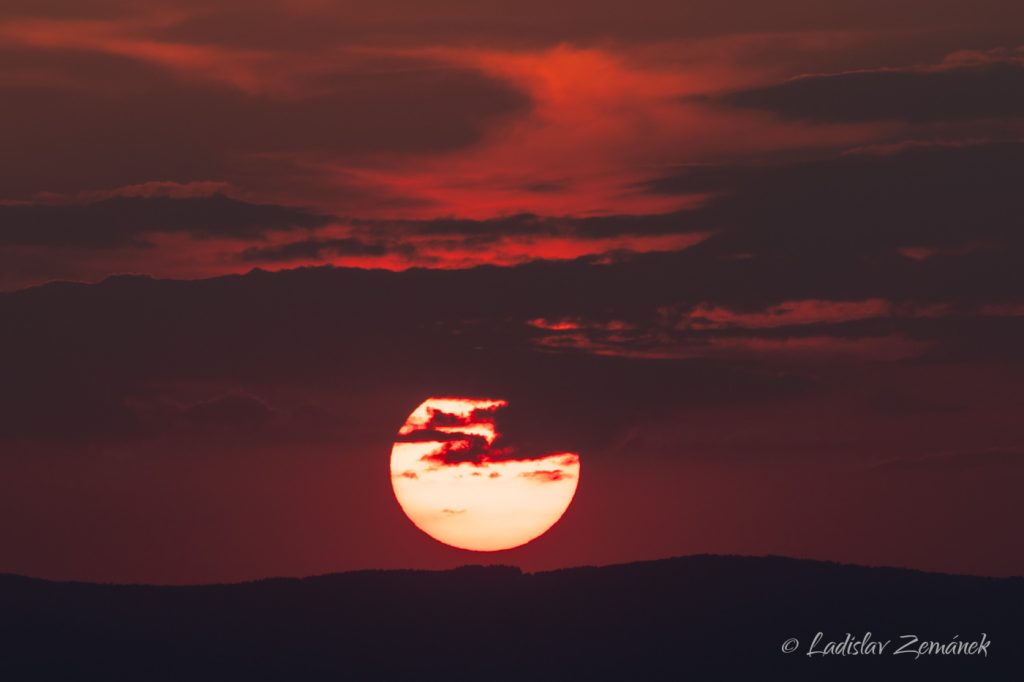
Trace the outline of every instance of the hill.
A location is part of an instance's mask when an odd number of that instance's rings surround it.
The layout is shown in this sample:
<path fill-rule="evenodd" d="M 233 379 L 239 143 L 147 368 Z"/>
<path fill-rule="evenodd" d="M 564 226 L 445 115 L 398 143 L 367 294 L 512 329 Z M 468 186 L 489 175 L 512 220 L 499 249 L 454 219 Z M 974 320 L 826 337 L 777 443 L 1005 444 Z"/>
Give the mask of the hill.
<path fill-rule="evenodd" d="M 998 579 L 846 565 L 775 557 L 694 556 L 656 561 L 525 574 L 512 567 L 466 567 L 448 571 L 366 571 L 297 579 L 271 579 L 241 584 L 177 587 L 58 583 L 10 575 L 0 576 L 0 666 L 4 679 L 263 680 L 347 679 L 400 680 L 591 679 L 626 680 L 787 679 L 1014 680 L 1024 664 L 1024 578 Z M 907 635 L 942 643 L 980 639 L 984 633 L 988 655 L 893 655 Z M 880 655 L 806 655 L 817 632 L 824 633 L 817 650 L 851 635 L 851 641 L 891 642 Z M 783 654 L 781 645 L 791 637 L 799 640 L 796 651 Z"/>

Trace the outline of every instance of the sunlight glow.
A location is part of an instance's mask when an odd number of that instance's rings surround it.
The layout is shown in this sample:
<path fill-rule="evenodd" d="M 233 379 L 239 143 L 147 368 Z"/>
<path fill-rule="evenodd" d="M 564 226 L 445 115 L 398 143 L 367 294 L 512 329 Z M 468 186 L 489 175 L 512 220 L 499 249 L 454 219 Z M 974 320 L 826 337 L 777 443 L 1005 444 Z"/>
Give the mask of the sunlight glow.
<path fill-rule="evenodd" d="M 580 459 L 577 453 L 562 452 L 530 457 L 490 449 L 500 435 L 494 423 L 495 412 L 508 404 L 504 401 L 451 398 L 431 398 L 419 406 L 410 416 L 399 432 L 402 439 L 394 444 L 391 457 L 391 475 L 394 492 L 402 509 L 415 525 L 436 540 L 455 547 L 477 551 L 492 551 L 508 549 L 524 544 L 543 534 L 559 520 L 573 499 L 579 481 Z M 454 453 L 469 452 L 474 437 L 486 443 L 486 448 L 469 461 L 445 461 L 446 446 Z M 429 434 L 451 434 L 452 440 L 429 439 Z M 414 440 L 417 432 L 423 433 L 425 440 Z"/>

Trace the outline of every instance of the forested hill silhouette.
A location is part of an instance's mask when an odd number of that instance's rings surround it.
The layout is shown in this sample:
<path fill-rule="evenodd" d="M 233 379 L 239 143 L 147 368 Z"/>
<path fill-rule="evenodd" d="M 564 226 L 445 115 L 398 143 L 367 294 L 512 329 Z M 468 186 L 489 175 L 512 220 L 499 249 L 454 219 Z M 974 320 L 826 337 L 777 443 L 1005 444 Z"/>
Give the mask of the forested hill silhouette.
<path fill-rule="evenodd" d="M 0 575 L 0 679 L 258 680 L 355 679 L 380 680 L 540 679 L 601 680 L 868 680 L 1014 680 L 1024 664 L 1024 578 L 983 578 L 772 557 L 693 556 L 656 561 L 525 574 L 512 567 L 466 567 L 448 571 L 365 571 L 297 579 L 270 579 L 239 584 L 178 587 L 60 583 L 9 575 Z M 985 655 L 892 655 L 904 634 L 941 642 L 978 640 L 984 632 L 989 644 Z M 816 632 L 824 632 L 819 649 L 850 634 L 853 641 L 892 641 L 881 655 L 806 655 Z M 783 653 L 782 646 L 790 637 L 800 640 L 794 653 Z"/>

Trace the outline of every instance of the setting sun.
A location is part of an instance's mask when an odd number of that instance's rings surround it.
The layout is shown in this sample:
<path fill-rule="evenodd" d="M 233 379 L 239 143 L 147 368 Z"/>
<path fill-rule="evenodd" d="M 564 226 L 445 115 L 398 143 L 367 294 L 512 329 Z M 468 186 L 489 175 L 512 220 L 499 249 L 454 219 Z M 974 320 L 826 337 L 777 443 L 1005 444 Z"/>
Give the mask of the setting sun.
<path fill-rule="evenodd" d="M 567 452 L 530 456 L 508 447 L 495 447 L 500 435 L 495 422 L 495 412 L 508 405 L 505 401 L 462 398 L 430 398 L 414 410 L 400 430 L 391 455 L 391 476 L 395 495 L 404 512 L 416 526 L 438 541 L 459 548 L 477 551 L 492 551 L 508 549 L 524 544 L 543 534 L 559 520 L 573 499 L 579 481 L 580 461 L 578 454 Z"/>

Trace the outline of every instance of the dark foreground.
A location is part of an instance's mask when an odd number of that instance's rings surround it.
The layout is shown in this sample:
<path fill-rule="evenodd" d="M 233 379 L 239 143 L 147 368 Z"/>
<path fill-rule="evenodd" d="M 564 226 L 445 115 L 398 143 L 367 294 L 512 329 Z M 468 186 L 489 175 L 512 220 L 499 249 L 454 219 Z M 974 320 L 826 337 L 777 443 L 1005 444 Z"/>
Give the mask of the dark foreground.
<path fill-rule="evenodd" d="M 52 582 L 0 575 L 0 679 L 204 680 L 411 679 L 726 680 L 889 680 L 1011 680 L 1024 670 L 1024 578 L 989 579 L 776 558 L 697 556 L 616 566 L 522 575 L 517 569 L 471 567 L 444 572 L 369 571 L 300 579 L 275 579 L 235 585 L 186 587 L 116 586 Z M 979 639 L 986 632 L 989 655 L 892 655 L 905 634 L 942 642 Z M 874 642 L 892 641 L 881 655 L 806 656 L 814 635 L 822 630 L 825 641 L 860 640 L 870 631 Z M 800 640 L 796 652 L 784 654 L 780 648 L 789 637 Z"/>

